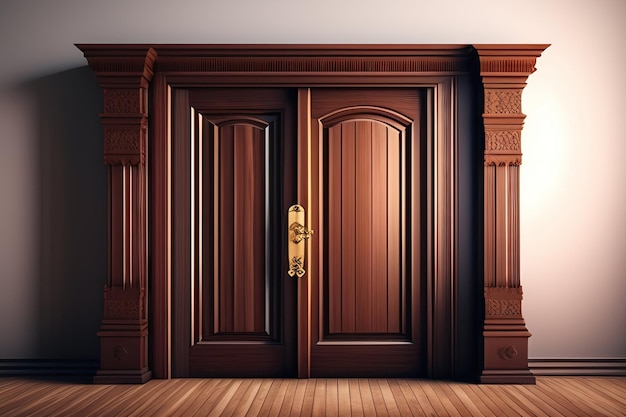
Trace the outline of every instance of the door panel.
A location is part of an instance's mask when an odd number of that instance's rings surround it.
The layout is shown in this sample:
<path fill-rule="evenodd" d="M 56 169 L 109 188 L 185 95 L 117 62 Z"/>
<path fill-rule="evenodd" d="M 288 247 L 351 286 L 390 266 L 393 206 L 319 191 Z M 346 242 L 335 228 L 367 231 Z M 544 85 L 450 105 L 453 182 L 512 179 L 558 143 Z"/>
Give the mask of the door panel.
<path fill-rule="evenodd" d="M 381 122 L 349 119 L 328 128 L 328 222 L 329 226 L 328 253 L 328 272 L 325 286 L 328 290 L 328 307 L 329 335 L 374 333 L 379 334 L 400 334 L 405 327 L 402 314 L 403 300 L 402 292 L 401 215 L 399 211 L 401 191 L 401 137 L 407 134 Z"/>
<path fill-rule="evenodd" d="M 314 225 L 320 232 L 312 241 L 314 263 L 320 267 L 312 273 L 312 299 L 311 376 L 415 376 L 424 371 L 421 289 L 420 216 L 420 196 L 421 96 L 418 90 L 320 90 L 312 90 L 311 99 L 313 124 L 312 141 L 314 153 L 313 180 L 313 205 L 318 211 L 314 216 Z"/>
<path fill-rule="evenodd" d="M 293 200 L 295 188 L 290 176 L 283 175 L 285 171 L 294 170 L 292 141 L 294 129 L 293 94 L 286 90 L 200 89 L 175 89 L 172 93 L 173 121 L 173 194 L 178 197 L 173 202 L 173 234 L 176 245 L 173 249 L 173 374 L 178 377 L 193 376 L 291 376 L 295 374 L 295 283 L 286 279 L 283 237 L 285 233 L 283 214 Z"/>

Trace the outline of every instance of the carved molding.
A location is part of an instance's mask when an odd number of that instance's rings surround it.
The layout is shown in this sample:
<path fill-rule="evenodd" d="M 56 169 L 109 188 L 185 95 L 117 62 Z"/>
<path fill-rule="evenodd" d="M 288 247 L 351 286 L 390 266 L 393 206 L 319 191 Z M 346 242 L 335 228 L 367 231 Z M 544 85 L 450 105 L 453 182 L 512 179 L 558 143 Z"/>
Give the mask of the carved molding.
<path fill-rule="evenodd" d="M 484 291 L 485 303 L 485 310 L 486 318 L 521 317 L 522 315 L 521 304 L 523 296 L 522 289 L 521 287 L 512 288 L 504 287 L 485 287 Z"/>
<path fill-rule="evenodd" d="M 126 290 L 105 286 L 104 291 L 104 320 L 111 320 L 119 319 L 138 320 L 145 319 L 144 298 L 146 292 L 142 289 L 130 289 Z"/>
<path fill-rule="evenodd" d="M 104 89 L 104 113 L 141 113 L 143 109 L 141 97 L 142 91 L 138 89 Z"/>
<path fill-rule="evenodd" d="M 487 89 L 485 92 L 485 114 L 518 114 L 522 112 L 521 103 L 522 90 L 514 89 Z"/>
<path fill-rule="evenodd" d="M 521 151 L 521 134 L 519 131 L 515 131 L 501 130 L 503 131 L 486 130 L 485 135 L 485 150 L 490 151 Z"/>
<path fill-rule="evenodd" d="M 521 165 L 522 158 L 520 154 L 484 154 L 484 163 L 485 167 L 494 166 L 517 166 Z"/>
<path fill-rule="evenodd" d="M 509 57 L 494 57 L 492 58 L 488 57 L 481 59 L 480 66 L 480 70 L 483 75 L 492 73 L 497 74 L 503 73 L 512 74 L 523 74 L 528 75 L 532 73 L 536 70 L 535 65 L 536 59 L 533 55 L 532 57 L 517 57 L 513 58 Z"/>
<path fill-rule="evenodd" d="M 139 154 L 142 150 L 142 130 L 136 128 L 132 129 L 104 129 L 104 153 L 135 153 Z"/>
<path fill-rule="evenodd" d="M 241 72 L 254 73 L 258 72 L 271 73 L 291 72 L 300 73 L 379 73 L 383 72 L 402 73 L 449 72 L 455 73 L 467 71 L 467 63 L 454 57 L 426 57 L 422 56 L 414 57 L 347 57 L 342 57 L 245 57 L 218 57 L 185 59 L 164 57 L 158 61 L 157 72 Z"/>

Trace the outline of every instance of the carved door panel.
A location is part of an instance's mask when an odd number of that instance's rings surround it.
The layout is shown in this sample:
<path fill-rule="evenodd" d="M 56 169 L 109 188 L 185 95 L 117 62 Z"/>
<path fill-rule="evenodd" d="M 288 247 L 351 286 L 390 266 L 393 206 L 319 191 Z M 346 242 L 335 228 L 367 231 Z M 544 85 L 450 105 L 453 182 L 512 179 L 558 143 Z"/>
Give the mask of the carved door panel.
<path fill-rule="evenodd" d="M 278 89 L 193 89 L 172 89 L 172 223 L 173 243 L 172 368 L 174 377 L 201 376 L 275 377 L 295 375 L 295 311 L 296 297 L 294 280 L 286 279 L 284 247 L 285 215 L 294 198 L 294 184 L 286 171 L 294 172 L 295 128 L 294 91 Z"/>
<path fill-rule="evenodd" d="M 422 216 L 421 149 L 426 128 L 422 127 L 422 96 L 419 89 L 337 90 L 316 89 L 311 91 L 312 133 L 312 196 L 313 224 L 316 234 L 311 240 L 313 263 L 311 305 L 311 377 L 337 376 L 417 376 L 425 371 L 423 324 L 421 241 Z"/>

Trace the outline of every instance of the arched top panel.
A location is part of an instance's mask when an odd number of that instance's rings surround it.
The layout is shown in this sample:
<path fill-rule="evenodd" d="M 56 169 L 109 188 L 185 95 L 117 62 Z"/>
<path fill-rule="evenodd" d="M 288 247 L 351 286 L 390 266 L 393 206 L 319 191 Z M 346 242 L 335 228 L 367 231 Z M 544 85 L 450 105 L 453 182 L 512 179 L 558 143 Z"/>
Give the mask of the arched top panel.
<path fill-rule="evenodd" d="M 270 122 L 259 118 L 241 115 L 216 116 L 218 117 L 204 115 L 205 118 L 210 122 L 221 128 L 241 125 L 248 126 L 261 130 L 265 130 L 269 126 Z"/>
<path fill-rule="evenodd" d="M 413 121 L 409 118 L 399 113 L 392 110 L 380 107 L 370 106 L 355 106 L 353 107 L 346 107 L 330 113 L 320 118 L 320 122 L 324 127 L 328 128 L 347 121 L 356 121 L 363 120 L 371 122 L 377 122 L 391 127 L 399 131 L 404 131 Z"/>

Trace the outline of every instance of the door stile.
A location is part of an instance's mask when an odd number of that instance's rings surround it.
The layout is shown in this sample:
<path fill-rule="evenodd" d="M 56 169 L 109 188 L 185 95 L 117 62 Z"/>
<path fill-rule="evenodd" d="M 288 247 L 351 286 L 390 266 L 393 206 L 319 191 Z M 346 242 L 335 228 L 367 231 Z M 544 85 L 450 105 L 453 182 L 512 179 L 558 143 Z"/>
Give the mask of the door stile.
<path fill-rule="evenodd" d="M 298 88 L 297 109 L 297 201 L 293 204 L 301 204 L 305 209 L 306 216 L 305 221 L 307 225 L 312 225 L 311 187 L 311 93 L 309 88 Z M 298 279 L 297 290 L 297 356 L 298 378 L 310 378 L 311 338 L 311 282 L 310 278 L 314 268 L 311 256 L 311 244 L 306 244 L 305 252 L 306 264 L 305 263 L 306 273 L 302 278 L 285 278 L 289 279 Z"/>

